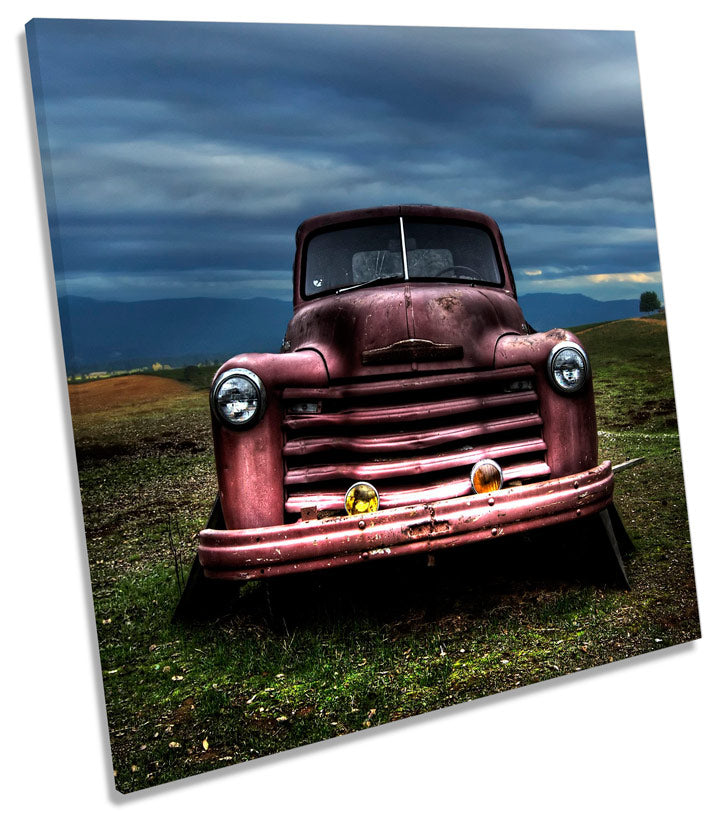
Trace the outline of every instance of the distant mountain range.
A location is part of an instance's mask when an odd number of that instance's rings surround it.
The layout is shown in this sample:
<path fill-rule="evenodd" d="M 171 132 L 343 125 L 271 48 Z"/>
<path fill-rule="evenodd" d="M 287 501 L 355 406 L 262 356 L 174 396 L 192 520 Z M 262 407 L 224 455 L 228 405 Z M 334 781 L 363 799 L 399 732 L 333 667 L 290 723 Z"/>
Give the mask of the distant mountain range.
<path fill-rule="evenodd" d="M 199 298 L 154 300 L 131 302 L 104 301 L 74 296 L 59 298 L 59 310 L 63 336 L 65 363 L 69 374 L 150 366 L 156 362 L 178 366 L 210 360 L 222 361 L 239 352 L 279 352 L 287 324 L 292 314 L 292 303 L 269 298 L 233 299 Z"/>
<path fill-rule="evenodd" d="M 150 366 L 156 362 L 179 366 L 210 360 L 222 361 L 239 352 L 275 352 L 279 350 L 292 310 L 291 302 L 268 298 L 236 299 L 199 298 L 157 300 L 133 302 L 105 301 L 67 295 L 58 299 L 63 334 L 65 363 L 69 374 Z M 522 295 L 520 302 L 529 323 L 537 331 L 639 316 L 639 300 L 600 301 L 577 294 L 541 294 Z"/>
<path fill-rule="evenodd" d="M 641 315 L 639 311 L 639 298 L 633 299 L 602 301 L 578 294 L 533 293 L 519 297 L 519 301 L 528 322 L 536 331 L 543 331 L 555 328 L 565 328 L 594 323 L 637 317 Z"/>

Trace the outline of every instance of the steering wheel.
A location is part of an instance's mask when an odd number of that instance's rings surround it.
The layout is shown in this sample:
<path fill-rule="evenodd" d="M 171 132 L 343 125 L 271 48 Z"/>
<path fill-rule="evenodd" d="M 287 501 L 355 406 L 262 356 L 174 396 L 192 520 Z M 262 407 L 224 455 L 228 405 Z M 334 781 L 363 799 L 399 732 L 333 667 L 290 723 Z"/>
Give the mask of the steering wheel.
<path fill-rule="evenodd" d="M 475 276 L 479 276 L 479 272 L 469 266 L 459 265 L 452 265 L 445 268 L 435 275 L 439 277 L 443 275 L 452 271 L 465 271 L 469 272 Z"/>

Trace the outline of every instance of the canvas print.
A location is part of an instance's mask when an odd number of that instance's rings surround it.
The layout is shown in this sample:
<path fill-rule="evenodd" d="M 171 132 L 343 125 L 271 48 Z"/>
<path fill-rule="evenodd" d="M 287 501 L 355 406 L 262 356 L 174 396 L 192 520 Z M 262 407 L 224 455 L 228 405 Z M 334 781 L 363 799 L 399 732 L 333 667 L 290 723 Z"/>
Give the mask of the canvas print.
<path fill-rule="evenodd" d="M 32 20 L 27 39 L 115 781 L 125 793 L 694 640 L 700 632 L 633 32 L 55 20 Z"/>

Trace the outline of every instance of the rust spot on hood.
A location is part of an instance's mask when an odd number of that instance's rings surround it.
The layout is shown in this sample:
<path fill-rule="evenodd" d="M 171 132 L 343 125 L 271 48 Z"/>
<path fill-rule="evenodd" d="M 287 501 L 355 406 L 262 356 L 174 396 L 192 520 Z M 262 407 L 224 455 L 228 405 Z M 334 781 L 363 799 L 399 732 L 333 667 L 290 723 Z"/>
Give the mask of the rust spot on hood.
<path fill-rule="evenodd" d="M 445 311 L 449 313 L 451 312 L 460 305 L 459 299 L 453 296 L 443 296 L 436 299 L 436 303 Z"/>

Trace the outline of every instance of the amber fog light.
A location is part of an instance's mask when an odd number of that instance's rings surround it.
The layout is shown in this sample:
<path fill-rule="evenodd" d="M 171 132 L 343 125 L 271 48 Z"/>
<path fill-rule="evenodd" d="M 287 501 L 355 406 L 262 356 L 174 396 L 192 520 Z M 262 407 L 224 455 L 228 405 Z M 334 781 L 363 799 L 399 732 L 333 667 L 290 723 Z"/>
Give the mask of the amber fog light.
<path fill-rule="evenodd" d="M 377 490 L 370 484 L 366 482 L 357 482 L 350 487 L 345 496 L 345 508 L 349 516 L 353 515 L 376 512 L 379 507 L 379 496 Z"/>
<path fill-rule="evenodd" d="M 481 494 L 498 490 L 502 487 L 503 479 L 501 467 L 494 461 L 487 458 L 476 463 L 473 467 L 471 473 L 471 483 L 476 493 Z"/>

